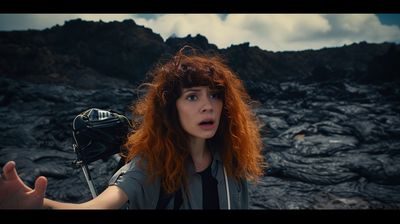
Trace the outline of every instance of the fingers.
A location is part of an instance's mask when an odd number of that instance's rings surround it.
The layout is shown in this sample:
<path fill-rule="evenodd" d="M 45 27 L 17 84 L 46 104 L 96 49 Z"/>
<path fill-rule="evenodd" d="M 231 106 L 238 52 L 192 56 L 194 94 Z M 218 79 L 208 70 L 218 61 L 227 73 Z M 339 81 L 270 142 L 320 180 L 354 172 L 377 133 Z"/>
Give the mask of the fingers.
<path fill-rule="evenodd" d="M 41 176 L 37 178 L 35 182 L 35 190 L 34 188 L 36 196 L 41 197 L 41 198 L 45 197 L 45 194 L 47 186 L 47 178 L 43 176 Z"/>
<path fill-rule="evenodd" d="M 14 161 L 10 161 L 6 163 L 3 168 L 3 172 L 2 177 L 7 180 L 11 180 L 18 179 L 18 175 L 16 170 L 15 167 L 16 165 Z"/>
<path fill-rule="evenodd" d="M 11 171 L 14 167 L 15 169 L 15 162 L 13 161 L 8 161 L 3 167 L 3 173 L 4 173 Z"/>

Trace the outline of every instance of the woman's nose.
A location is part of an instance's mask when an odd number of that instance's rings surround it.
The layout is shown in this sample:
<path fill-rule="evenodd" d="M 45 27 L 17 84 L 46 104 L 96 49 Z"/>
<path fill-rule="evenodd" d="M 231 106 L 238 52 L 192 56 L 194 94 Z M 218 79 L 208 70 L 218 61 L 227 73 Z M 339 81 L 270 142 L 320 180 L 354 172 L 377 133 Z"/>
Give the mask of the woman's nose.
<path fill-rule="evenodd" d="M 209 98 L 207 97 L 202 101 L 201 112 L 203 113 L 209 111 L 213 111 L 213 106 Z"/>

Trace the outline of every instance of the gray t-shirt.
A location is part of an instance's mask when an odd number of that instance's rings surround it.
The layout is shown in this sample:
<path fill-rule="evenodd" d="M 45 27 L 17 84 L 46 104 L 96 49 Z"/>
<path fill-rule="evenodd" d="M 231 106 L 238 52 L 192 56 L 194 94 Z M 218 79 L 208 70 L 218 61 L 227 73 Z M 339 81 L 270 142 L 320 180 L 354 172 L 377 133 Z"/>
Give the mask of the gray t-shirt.
<path fill-rule="evenodd" d="M 109 185 L 115 185 L 121 188 L 127 195 L 129 199 L 129 209 L 155 209 L 159 198 L 161 178 L 157 178 L 154 182 L 149 182 L 147 173 L 137 165 L 139 158 L 135 158 L 120 169 L 114 174 L 109 183 Z M 203 208 L 201 175 L 196 172 L 193 163 L 187 165 L 188 181 L 188 187 L 189 191 L 183 196 L 183 202 L 179 209 L 201 209 Z M 237 181 L 233 178 L 228 177 L 229 187 L 229 194 L 231 209 L 248 209 L 248 188 L 246 180 Z M 224 171 L 222 161 L 218 152 L 214 152 L 211 167 L 211 174 L 217 181 L 219 204 L 221 209 L 228 209 L 228 197 L 226 190 Z M 172 209 L 174 206 L 174 198 L 172 198 L 166 207 L 168 209 Z"/>

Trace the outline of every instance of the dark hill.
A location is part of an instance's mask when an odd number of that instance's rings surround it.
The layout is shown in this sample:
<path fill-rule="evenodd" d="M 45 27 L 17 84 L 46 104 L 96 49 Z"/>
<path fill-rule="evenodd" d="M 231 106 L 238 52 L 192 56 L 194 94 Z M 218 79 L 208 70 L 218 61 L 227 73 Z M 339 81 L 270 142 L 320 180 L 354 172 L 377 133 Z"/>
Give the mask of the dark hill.
<path fill-rule="evenodd" d="M 127 80 L 131 83 L 137 83 L 142 81 L 149 70 L 160 58 L 172 55 L 182 46 L 188 44 L 206 53 L 218 53 L 228 60 L 231 67 L 245 80 L 268 82 L 302 81 L 309 82 L 340 81 L 344 79 L 352 81 L 363 82 L 399 81 L 399 66 L 396 62 L 400 55 L 400 46 L 392 43 L 372 44 L 364 42 L 341 47 L 312 50 L 285 52 L 273 52 L 254 47 L 250 47 L 248 43 L 233 45 L 226 49 L 218 49 L 215 44 L 210 44 L 204 36 L 198 35 L 181 38 L 171 37 L 164 41 L 160 35 L 156 34 L 150 29 L 138 25 L 132 20 L 126 20 L 122 22 L 92 22 L 78 19 L 65 22 L 63 26 L 56 26 L 41 31 L 33 30 L 0 32 L 0 75 L 13 78 L 43 83 L 64 83 L 87 88 L 94 88 L 104 85 L 104 79 L 111 83 L 117 79 Z"/>

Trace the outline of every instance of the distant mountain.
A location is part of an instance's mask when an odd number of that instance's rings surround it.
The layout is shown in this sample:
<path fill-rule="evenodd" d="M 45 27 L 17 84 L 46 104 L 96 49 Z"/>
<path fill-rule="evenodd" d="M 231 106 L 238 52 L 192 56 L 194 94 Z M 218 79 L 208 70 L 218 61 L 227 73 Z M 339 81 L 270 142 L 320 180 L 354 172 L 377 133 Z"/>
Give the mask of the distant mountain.
<path fill-rule="evenodd" d="M 120 22 L 94 22 L 77 19 L 68 21 L 62 26 L 58 25 L 41 31 L 34 30 L 20 31 L 0 31 L 0 75 L 8 77 L 42 83 L 63 83 L 86 88 L 95 88 L 121 79 L 133 84 L 141 82 L 145 78 L 147 73 L 160 59 L 171 56 L 181 47 L 186 44 L 208 53 L 217 53 L 227 59 L 229 65 L 245 80 L 256 82 L 283 82 L 288 81 L 309 82 L 340 81 L 344 79 L 352 81 L 372 83 L 387 81 L 400 81 L 400 45 L 392 43 L 372 44 L 364 42 L 341 47 L 316 50 L 281 52 L 273 52 L 254 47 L 250 47 L 248 43 L 233 45 L 225 49 L 218 49 L 216 45 L 209 43 L 206 37 L 200 35 L 181 38 L 172 37 L 164 41 L 160 35 L 155 33 L 150 29 L 138 25 L 132 20 L 127 20 Z"/>

